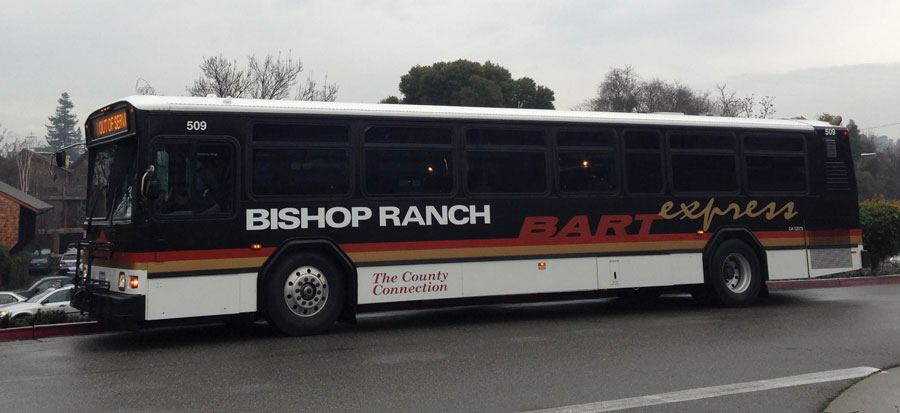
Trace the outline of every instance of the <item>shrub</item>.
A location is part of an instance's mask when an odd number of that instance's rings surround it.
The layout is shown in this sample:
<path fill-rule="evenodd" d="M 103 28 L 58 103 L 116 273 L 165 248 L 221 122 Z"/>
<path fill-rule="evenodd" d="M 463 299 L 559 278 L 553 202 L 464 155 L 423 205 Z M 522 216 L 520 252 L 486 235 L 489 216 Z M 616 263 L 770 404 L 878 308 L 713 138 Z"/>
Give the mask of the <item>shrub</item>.
<path fill-rule="evenodd" d="M 47 311 L 39 310 L 32 316 L 25 319 L 29 320 L 29 324 L 35 325 L 48 324 L 56 324 L 68 322 L 68 317 L 64 311 L 57 310 Z"/>
<path fill-rule="evenodd" d="M 876 198 L 860 203 L 860 220 L 862 231 L 864 247 L 871 253 L 873 268 L 878 268 L 884 261 L 900 252 L 900 201 L 888 201 L 883 198 Z"/>
<path fill-rule="evenodd" d="M 23 288 L 27 286 L 28 272 L 28 267 L 33 254 L 26 252 L 21 252 L 10 255 L 8 248 L 0 246 L 0 284 L 4 290 L 8 289 Z"/>
<path fill-rule="evenodd" d="M 8 316 L 0 321 L 0 328 L 22 327 L 26 326 L 52 324 L 57 324 L 69 322 L 69 318 L 64 311 L 55 310 L 51 311 L 46 311 L 38 310 L 35 314 L 21 318 L 10 320 Z"/>

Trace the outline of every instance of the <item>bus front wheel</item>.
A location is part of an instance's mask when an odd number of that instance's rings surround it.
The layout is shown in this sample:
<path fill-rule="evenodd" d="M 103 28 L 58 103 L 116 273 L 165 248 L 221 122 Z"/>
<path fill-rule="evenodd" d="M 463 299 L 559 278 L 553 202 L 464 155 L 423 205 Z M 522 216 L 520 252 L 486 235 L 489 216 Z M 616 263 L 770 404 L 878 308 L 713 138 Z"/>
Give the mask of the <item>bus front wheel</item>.
<path fill-rule="evenodd" d="M 308 252 L 304 252 L 291 255 L 279 261 L 266 280 L 266 297 L 269 323 L 277 330 L 287 335 L 296 336 L 316 334 L 330 329 L 341 312 L 346 295 L 344 275 L 330 259 L 319 254 Z"/>
<path fill-rule="evenodd" d="M 722 243 L 716 250 L 709 263 L 709 270 L 708 288 L 716 300 L 729 307 L 737 307 L 748 306 L 754 303 L 758 297 L 763 283 L 763 276 L 758 258 L 754 250 L 748 244 L 736 239 L 731 239 Z"/>

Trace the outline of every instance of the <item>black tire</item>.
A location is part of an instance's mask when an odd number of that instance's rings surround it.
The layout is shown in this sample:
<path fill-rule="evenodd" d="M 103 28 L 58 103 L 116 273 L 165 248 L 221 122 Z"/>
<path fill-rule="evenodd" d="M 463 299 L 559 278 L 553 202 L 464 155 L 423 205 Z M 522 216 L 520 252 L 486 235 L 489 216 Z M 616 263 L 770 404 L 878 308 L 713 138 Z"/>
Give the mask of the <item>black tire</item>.
<path fill-rule="evenodd" d="M 265 283 L 265 291 L 267 315 L 270 325 L 283 334 L 294 336 L 312 335 L 326 331 L 332 327 L 344 307 L 346 296 L 346 275 L 329 257 L 310 252 L 303 252 L 290 255 L 281 259 L 268 273 Z"/>
<path fill-rule="evenodd" d="M 752 305 L 757 299 L 764 281 L 759 259 L 753 249 L 744 242 L 736 239 L 730 239 L 719 245 L 709 262 L 708 283 L 709 291 L 714 298 L 723 305 L 730 307 L 742 307 Z"/>

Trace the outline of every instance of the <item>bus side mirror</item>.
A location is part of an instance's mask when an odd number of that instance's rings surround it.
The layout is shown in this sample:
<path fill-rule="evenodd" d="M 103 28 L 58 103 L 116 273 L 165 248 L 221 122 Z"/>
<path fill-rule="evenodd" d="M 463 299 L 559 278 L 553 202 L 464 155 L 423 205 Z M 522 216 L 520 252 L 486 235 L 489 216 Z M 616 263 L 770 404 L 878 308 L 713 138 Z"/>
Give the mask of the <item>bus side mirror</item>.
<path fill-rule="evenodd" d="M 62 151 L 58 151 L 54 153 L 55 157 L 55 162 L 57 167 L 66 167 L 66 160 L 67 156 L 66 152 Z"/>
<path fill-rule="evenodd" d="M 159 192 L 159 185 L 158 180 L 154 179 L 155 171 L 155 167 L 152 165 L 150 165 L 144 174 L 141 180 L 141 193 L 145 199 L 152 200 L 158 198 Z"/>

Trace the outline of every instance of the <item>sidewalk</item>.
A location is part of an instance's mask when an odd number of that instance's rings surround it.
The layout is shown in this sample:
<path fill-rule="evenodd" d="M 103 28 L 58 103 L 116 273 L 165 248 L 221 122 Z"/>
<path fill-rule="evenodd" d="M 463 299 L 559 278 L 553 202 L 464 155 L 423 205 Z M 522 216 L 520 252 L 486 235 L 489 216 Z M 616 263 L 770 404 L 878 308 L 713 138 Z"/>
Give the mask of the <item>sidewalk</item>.
<path fill-rule="evenodd" d="M 766 284 L 770 290 L 781 290 L 796 289 L 819 288 L 841 287 L 870 285 L 893 284 L 900 284 L 900 275 L 883 275 L 881 276 L 858 277 L 844 278 L 819 278 L 795 280 L 777 281 L 770 281 Z"/>
<path fill-rule="evenodd" d="M 841 413 L 858 412 L 862 413 L 873 412 L 900 412 L 900 367 L 887 370 L 876 373 L 855 384 L 838 396 L 824 411 L 828 413 Z"/>

